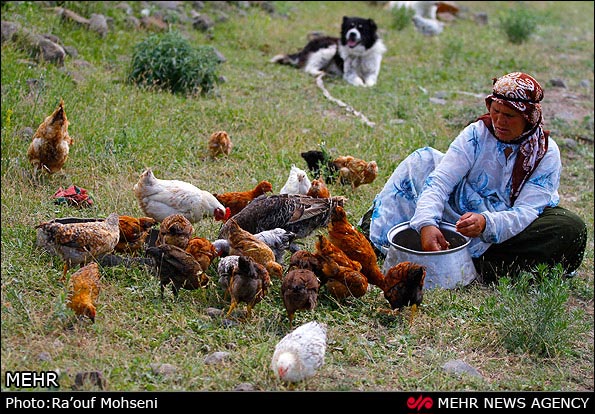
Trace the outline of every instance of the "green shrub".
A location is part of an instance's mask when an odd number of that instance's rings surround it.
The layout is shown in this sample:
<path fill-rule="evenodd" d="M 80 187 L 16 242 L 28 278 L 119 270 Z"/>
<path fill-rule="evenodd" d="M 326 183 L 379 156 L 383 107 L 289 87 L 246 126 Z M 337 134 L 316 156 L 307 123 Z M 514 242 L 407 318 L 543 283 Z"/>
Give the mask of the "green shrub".
<path fill-rule="evenodd" d="M 500 18 L 500 26 L 507 36 L 508 40 L 512 43 L 516 44 L 520 44 L 528 40 L 535 30 L 537 26 L 537 20 L 530 10 L 521 7 L 513 10 L 509 10 L 505 16 Z"/>
<path fill-rule="evenodd" d="M 130 71 L 128 77 L 129 81 L 143 87 L 164 89 L 176 93 L 192 94 L 197 93 L 208 93 L 213 89 L 218 81 L 217 69 L 220 61 L 213 47 L 209 46 L 203 46 L 193 47 L 180 33 L 173 31 L 165 33 L 152 35 L 134 47 Z"/>
<path fill-rule="evenodd" d="M 497 290 L 498 296 L 495 300 L 494 322 L 500 334 L 504 347 L 511 352 L 526 352 L 539 356 L 551 357 L 570 352 L 573 342 L 582 330 L 580 324 L 584 317 L 575 312 L 569 312 L 567 302 L 570 296 L 570 286 L 564 278 L 561 266 L 549 267 L 542 265 L 537 268 L 537 277 L 526 271 L 513 280 L 508 277 L 504 277 L 499 280 Z"/>
<path fill-rule="evenodd" d="M 392 16 L 392 27 L 398 31 L 402 30 L 412 23 L 412 18 L 415 12 L 411 9 L 406 7 L 396 7 L 391 10 Z"/>

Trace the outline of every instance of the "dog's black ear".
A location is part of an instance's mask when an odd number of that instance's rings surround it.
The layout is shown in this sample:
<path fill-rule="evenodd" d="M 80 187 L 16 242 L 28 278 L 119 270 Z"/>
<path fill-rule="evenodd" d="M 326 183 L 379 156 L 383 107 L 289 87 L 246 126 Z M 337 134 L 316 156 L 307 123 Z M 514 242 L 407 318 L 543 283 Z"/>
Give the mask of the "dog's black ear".
<path fill-rule="evenodd" d="M 368 19 L 370 25 L 373 31 L 376 31 L 377 30 L 377 26 L 374 20 L 372 19 Z"/>
<path fill-rule="evenodd" d="M 344 23 L 350 18 L 348 16 L 343 16 L 343 23 Z"/>

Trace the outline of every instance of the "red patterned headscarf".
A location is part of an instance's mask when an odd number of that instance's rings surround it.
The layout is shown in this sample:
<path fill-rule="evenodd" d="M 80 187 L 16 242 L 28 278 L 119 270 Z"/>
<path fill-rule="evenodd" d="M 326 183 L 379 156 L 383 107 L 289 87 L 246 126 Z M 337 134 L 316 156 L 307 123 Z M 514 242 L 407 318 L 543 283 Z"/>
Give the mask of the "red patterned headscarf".
<path fill-rule="evenodd" d="M 542 125 L 542 111 L 540 102 L 543 98 L 543 90 L 539 83 L 532 77 L 522 72 L 515 72 L 493 79 L 493 93 L 485 98 L 486 106 L 489 112 L 492 102 L 497 102 L 511 108 L 522 115 L 527 122 L 527 130 L 516 140 L 508 143 L 520 144 L 519 150 L 512 173 L 511 205 L 513 205 L 520 192 L 523 185 L 537 167 L 547 151 L 549 131 L 544 131 Z M 496 138 L 489 113 L 479 118 Z"/>

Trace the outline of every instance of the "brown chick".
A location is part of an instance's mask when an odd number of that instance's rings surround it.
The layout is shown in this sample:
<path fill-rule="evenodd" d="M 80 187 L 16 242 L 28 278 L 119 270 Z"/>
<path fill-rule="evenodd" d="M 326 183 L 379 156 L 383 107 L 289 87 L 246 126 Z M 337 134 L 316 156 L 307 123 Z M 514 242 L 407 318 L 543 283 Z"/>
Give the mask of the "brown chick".
<path fill-rule="evenodd" d="M 214 258 L 218 256 L 218 252 L 215 247 L 208 239 L 200 237 L 194 237 L 189 240 L 185 250 L 192 255 L 195 259 L 200 264 L 202 269 L 206 271 L 208 269 Z"/>
<path fill-rule="evenodd" d="M 290 328 L 291 329 L 293 325 L 293 319 L 296 312 L 302 310 L 307 311 L 312 310 L 316 307 L 318 299 L 318 292 L 320 287 L 320 283 L 313 271 L 306 269 L 295 268 L 289 270 L 283 278 L 281 289 L 282 298 L 288 316 Z"/>
<path fill-rule="evenodd" d="M 385 277 L 384 296 L 390 304 L 392 310 L 399 310 L 407 306 L 411 306 L 411 311 L 410 322 L 411 324 L 418 305 L 420 305 L 423 299 L 423 290 L 426 273 L 426 267 L 413 263 L 407 261 L 399 263 L 391 267 L 386 273 Z"/>
<path fill-rule="evenodd" d="M 68 269 L 76 265 L 84 265 L 99 258 L 104 255 L 112 252 L 118 242 L 120 233 L 119 224 L 119 218 L 116 213 L 112 213 L 104 220 L 99 220 L 87 222 L 75 222 L 64 224 L 56 221 L 44 222 L 35 227 L 40 230 L 47 245 L 51 247 L 51 251 L 54 251 L 60 255 L 64 262 L 64 269 L 62 280 L 65 279 Z"/>
<path fill-rule="evenodd" d="M 120 232 L 118 242 L 114 250 L 117 252 L 135 255 L 143 248 L 149 234 L 151 228 L 157 224 L 157 221 L 149 217 L 139 217 L 139 218 L 123 215 L 119 215 L 119 228 Z"/>
<path fill-rule="evenodd" d="M 69 121 L 67 119 L 64 107 L 64 101 L 61 99 L 59 104 L 55 111 L 42 122 L 33 136 L 26 155 L 36 171 L 45 171 L 50 174 L 56 173 L 62 169 L 68 157 L 70 146 L 74 143 L 68 132 Z"/>
<path fill-rule="evenodd" d="M 164 288 L 171 282 L 173 295 L 177 297 L 180 289 L 195 290 L 207 284 L 209 279 L 207 275 L 203 270 L 200 264 L 196 261 L 192 255 L 177 246 L 168 244 L 163 244 L 146 249 L 147 254 L 154 259 L 154 266 L 160 279 L 161 295 L 163 299 Z"/>
<path fill-rule="evenodd" d="M 320 278 L 325 280 L 324 284 L 328 292 L 334 297 L 339 300 L 352 296 L 357 298 L 363 296 L 367 291 L 368 285 L 368 281 L 365 275 L 358 271 L 346 266 L 341 266 L 332 258 L 328 256 L 319 256 L 320 270 Z"/>
<path fill-rule="evenodd" d="M 330 192 L 323 178 L 319 178 L 311 180 L 311 185 L 306 195 L 317 198 L 330 198 Z"/>
<path fill-rule="evenodd" d="M 231 300 L 230 306 L 226 316 L 230 315 L 235 307 L 240 303 L 246 303 L 247 307 L 247 317 L 250 318 L 253 307 L 263 299 L 267 294 L 271 284 L 270 277 L 265 267 L 255 261 L 251 258 L 246 256 L 239 256 L 237 266 L 234 267 L 228 285 L 228 289 Z"/>
<path fill-rule="evenodd" d="M 67 301 L 67 307 L 73 310 L 76 315 L 89 317 L 92 322 L 95 322 L 96 312 L 96 308 L 95 304 L 98 298 L 101 289 L 99 267 L 95 261 L 75 271 L 70 278 Z"/>
<path fill-rule="evenodd" d="M 265 243 L 249 232 L 241 228 L 237 223 L 233 217 L 227 222 L 229 225 L 229 230 L 228 239 L 230 243 L 230 255 L 248 256 L 254 259 L 257 263 L 261 264 L 266 268 L 270 275 L 282 279 L 283 275 L 283 268 L 280 264 L 276 262 L 276 258 L 272 249 Z"/>
<path fill-rule="evenodd" d="M 233 144 L 227 132 L 223 131 L 218 131 L 213 133 L 210 137 L 208 141 L 208 148 L 209 154 L 212 158 L 216 158 L 220 156 L 226 156 L 230 154 Z"/>
<path fill-rule="evenodd" d="M 333 259 L 338 265 L 350 268 L 357 271 L 360 271 L 362 267 L 361 263 L 348 257 L 340 248 L 331 243 L 329 239 L 320 233 L 318 236 L 318 240 L 315 244 L 316 249 L 315 254 L 318 257 L 325 256 Z"/>
<path fill-rule="evenodd" d="M 191 223 L 187 218 L 180 214 L 173 214 L 167 217 L 160 223 L 159 234 L 155 245 L 167 244 L 176 246 L 182 249 L 186 249 L 188 243 L 192 236 L 194 229 Z"/>
<path fill-rule="evenodd" d="M 378 265 L 376 254 L 371 244 L 364 235 L 360 232 L 349 222 L 345 211 L 341 206 L 337 206 L 332 210 L 330 220 L 328 224 L 328 237 L 331 242 L 340 249 L 351 259 L 359 262 L 362 266 L 361 271 L 367 278 L 368 282 L 383 289 L 384 276 Z"/>
<path fill-rule="evenodd" d="M 374 161 L 367 162 L 363 160 L 355 158 L 352 156 L 340 156 L 333 161 L 333 165 L 338 169 L 340 183 L 344 185 L 350 184 L 354 189 L 364 184 L 368 184 L 374 181 L 378 173 L 378 167 L 376 162 Z"/>
<path fill-rule="evenodd" d="M 306 250 L 302 249 L 296 251 L 291 255 L 289 263 L 289 268 L 291 269 L 295 268 L 306 269 L 313 271 L 317 276 L 320 269 L 320 265 L 318 257 L 314 254 Z"/>
<path fill-rule="evenodd" d="M 257 197 L 272 191 L 272 184 L 269 182 L 264 180 L 260 182 L 251 190 L 240 192 L 228 192 L 220 194 L 213 194 L 224 206 L 230 208 L 230 217 L 231 217 L 240 212 L 249 203 Z"/>

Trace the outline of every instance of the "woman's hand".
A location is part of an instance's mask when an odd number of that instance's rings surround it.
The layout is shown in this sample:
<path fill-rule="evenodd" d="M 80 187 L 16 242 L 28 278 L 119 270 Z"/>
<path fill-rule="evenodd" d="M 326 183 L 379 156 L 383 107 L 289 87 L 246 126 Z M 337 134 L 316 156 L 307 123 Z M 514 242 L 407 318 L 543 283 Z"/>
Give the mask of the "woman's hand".
<path fill-rule="evenodd" d="M 434 226 L 424 226 L 420 231 L 422 250 L 425 251 L 435 251 L 446 250 L 450 245 L 438 227 Z"/>
<path fill-rule="evenodd" d="M 456 231 L 467 237 L 478 237 L 485 229 L 486 225 L 486 221 L 484 216 L 477 213 L 467 212 L 462 215 L 455 225 L 456 225 Z"/>

